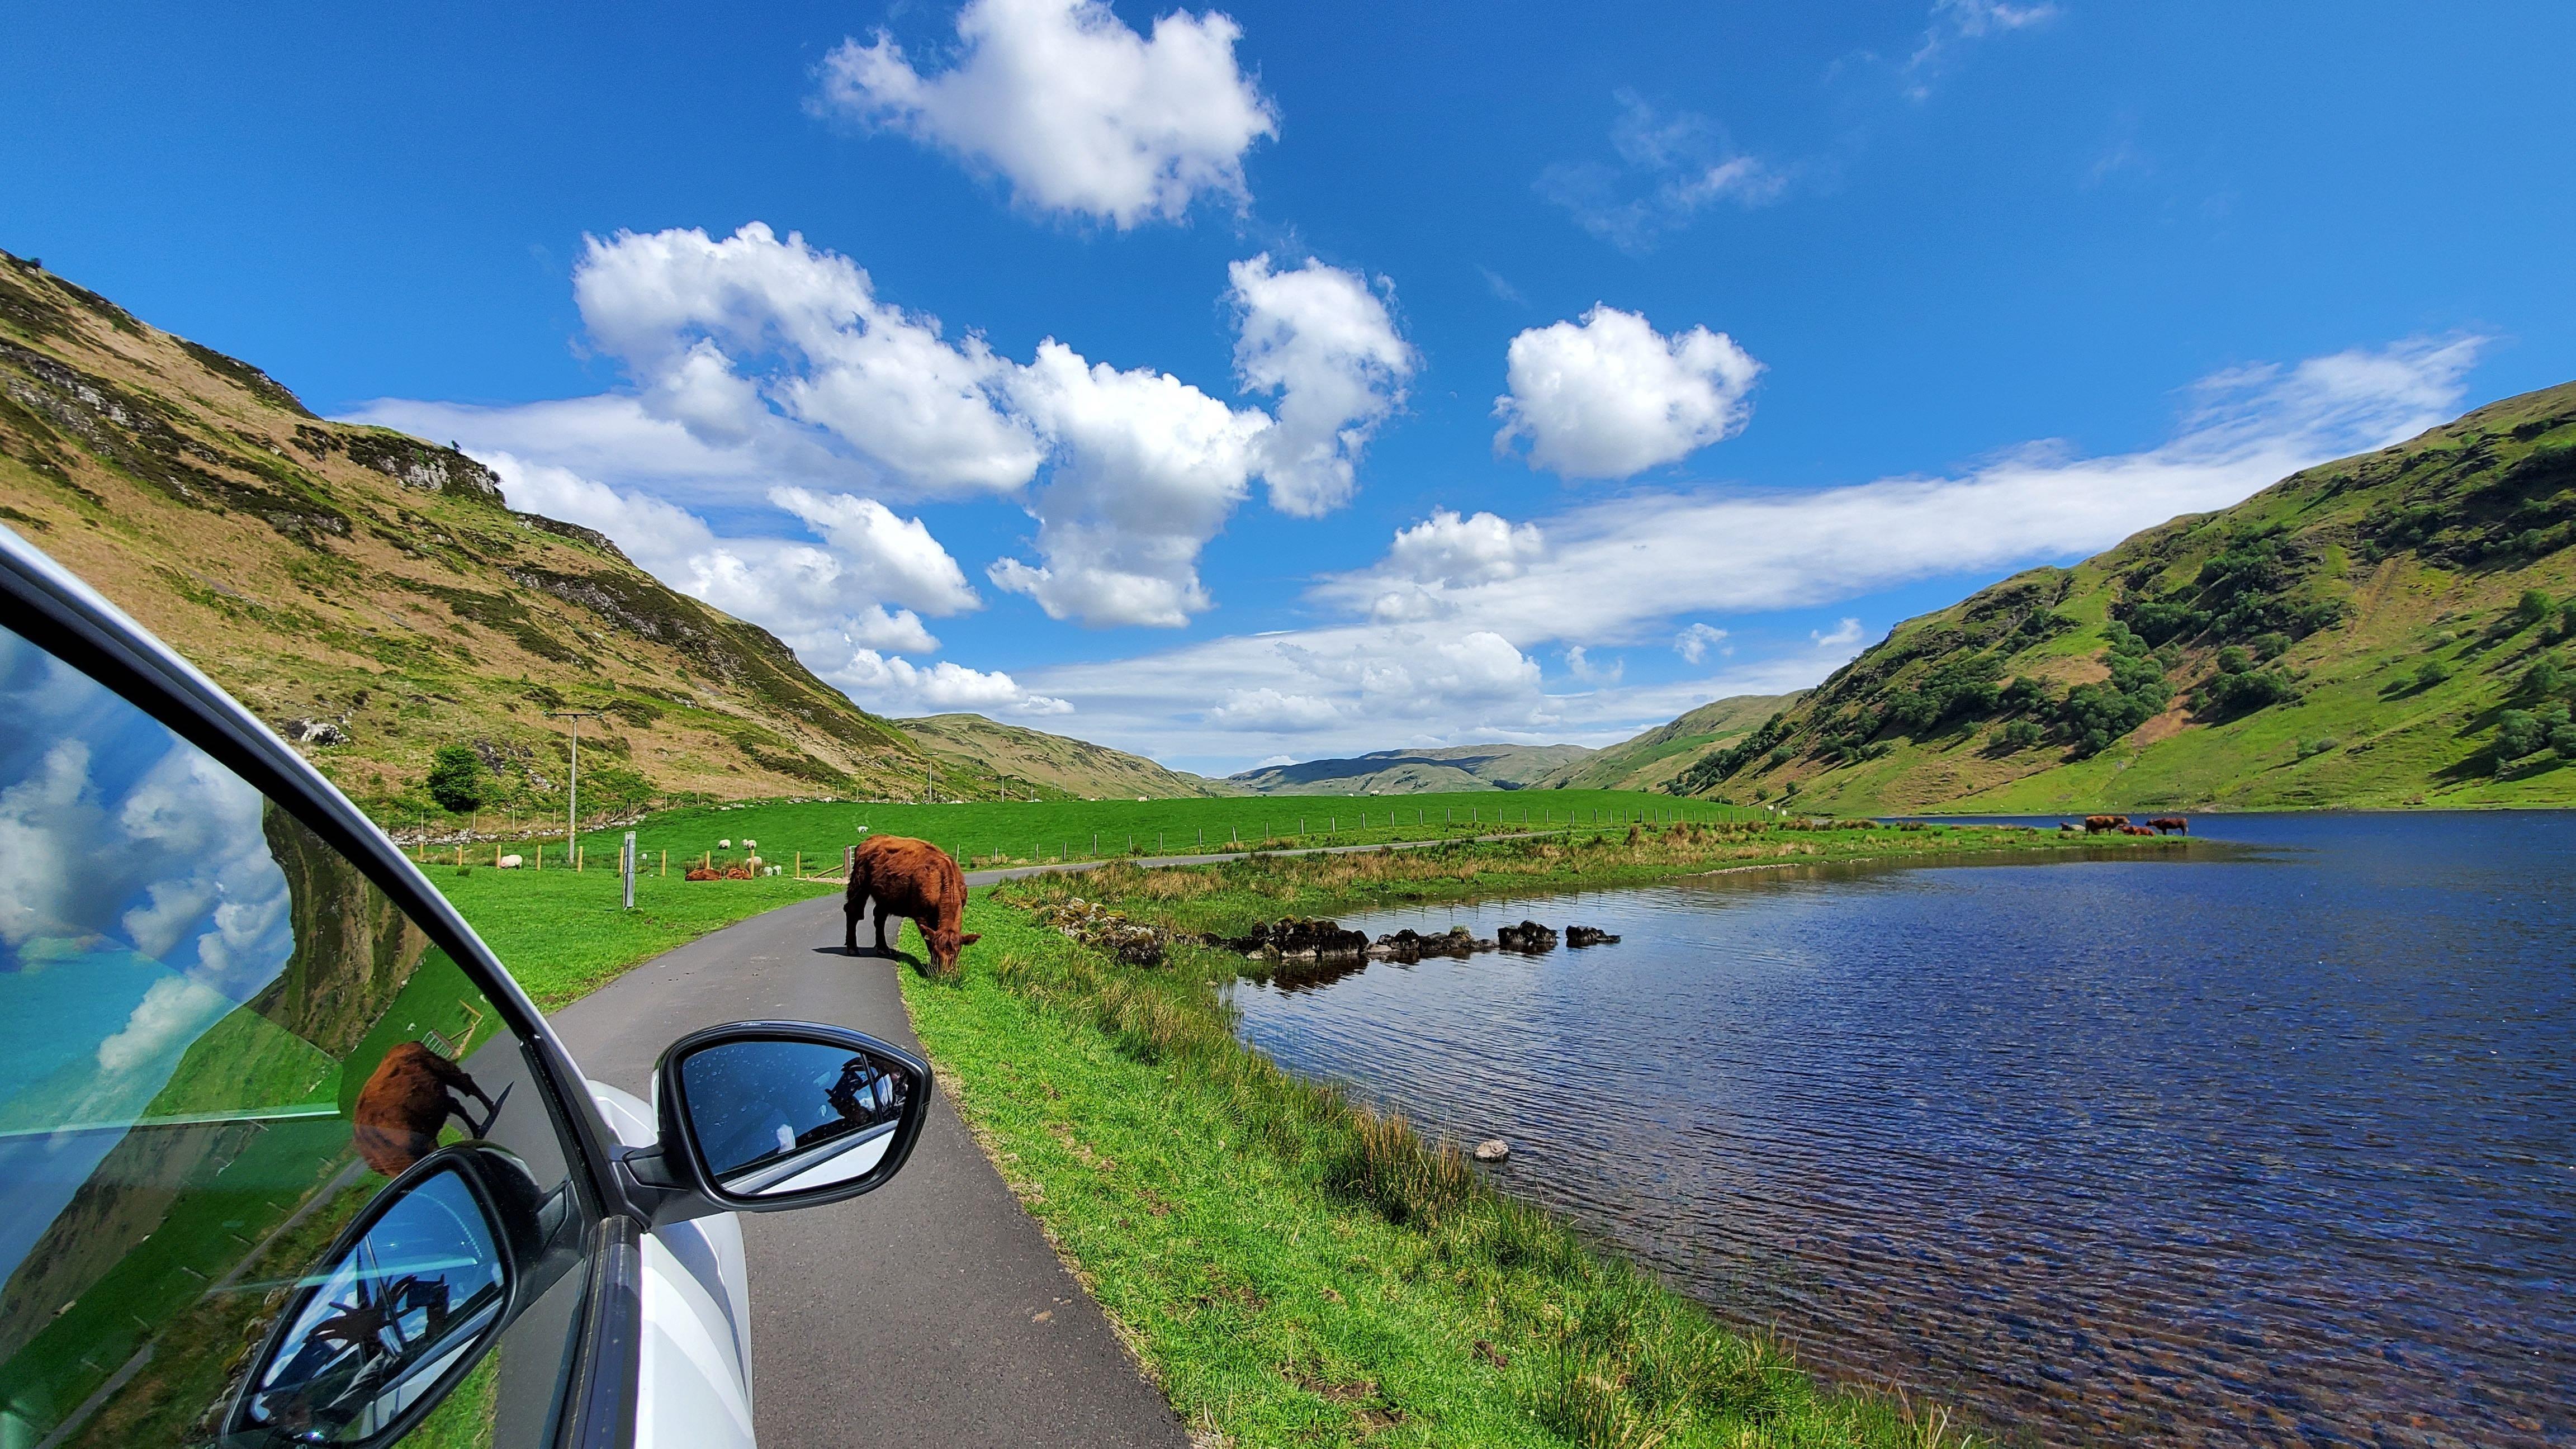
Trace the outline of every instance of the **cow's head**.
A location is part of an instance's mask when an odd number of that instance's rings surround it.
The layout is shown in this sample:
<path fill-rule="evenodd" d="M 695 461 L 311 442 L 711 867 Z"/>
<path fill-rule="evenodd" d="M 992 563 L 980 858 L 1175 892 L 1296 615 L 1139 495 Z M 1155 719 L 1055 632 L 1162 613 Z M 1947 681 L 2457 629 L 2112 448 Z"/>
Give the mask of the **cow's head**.
<path fill-rule="evenodd" d="M 959 954 L 963 947 L 974 943 L 980 939 L 980 933 L 961 933 L 952 927 L 928 930 L 923 933 L 935 970 L 941 974 L 950 974 L 957 970 Z"/>

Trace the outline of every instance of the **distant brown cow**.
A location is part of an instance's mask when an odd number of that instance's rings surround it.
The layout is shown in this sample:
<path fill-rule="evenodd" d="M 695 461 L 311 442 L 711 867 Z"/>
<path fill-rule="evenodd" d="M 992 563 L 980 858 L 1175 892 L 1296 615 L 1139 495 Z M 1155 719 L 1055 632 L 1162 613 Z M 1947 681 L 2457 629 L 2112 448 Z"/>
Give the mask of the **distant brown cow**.
<path fill-rule="evenodd" d="M 2167 833 L 2188 833 L 2188 821 L 2180 816 L 2152 817 L 2146 824 L 2160 834 Z"/>
<path fill-rule="evenodd" d="M 2151 836 L 2159 833 L 2148 827 L 2132 824 L 2125 824 L 2118 827 L 2120 834 L 2130 836 Z"/>
<path fill-rule="evenodd" d="M 448 1117 L 456 1117 L 475 1138 L 487 1135 L 500 1107 L 461 1067 L 417 1042 L 402 1042 L 390 1050 L 361 1089 L 354 1107 L 354 1146 L 371 1169 L 388 1178 L 396 1176 L 436 1149 L 438 1133 Z M 482 1103 L 487 1112 L 479 1123 L 453 1093 L 460 1091 Z"/>
<path fill-rule="evenodd" d="M 2121 815 L 2088 815 L 2084 821 L 2084 827 L 2087 833 L 2103 833 L 2118 830 L 2130 824 L 2129 816 Z"/>
<path fill-rule="evenodd" d="M 912 920 L 921 935 L 934 968 L 941 973 L 955 971 L 960 948 L 980 939 L 976 933 L 959 933 L 966 890 L 961 871 L 951 856 L 928 842 L 899 836 L 873 836 L 856 848 L 845 894 L 845 949 L 856 954 L 858 925 L 871 898 L 875 903 L 876 951 L 889 951 L 885 922 L 890 915 Z"/>

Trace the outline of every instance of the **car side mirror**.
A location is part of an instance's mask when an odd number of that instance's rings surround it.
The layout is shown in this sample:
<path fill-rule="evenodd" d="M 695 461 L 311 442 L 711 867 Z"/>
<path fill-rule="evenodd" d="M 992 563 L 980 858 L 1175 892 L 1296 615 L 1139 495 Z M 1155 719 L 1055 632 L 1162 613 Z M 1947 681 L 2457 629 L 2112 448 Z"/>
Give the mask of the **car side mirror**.
<path fill-rule="evenodd" d="M 517 1163 L 487 1148 L 455 1146 L 425 1156 L 376 1196 L 310 1273 L 297 1280 L 258 1359 L 227 1411 L 221 1443 L 230 1446 L 389 1443 L 413 1427 L 473 1366 L 514 1313 L 552 1276 L 540 1236 L 547 1206 Z"/>
<path fill-rule="evenodd" d="M 855 1031 L 809 1023 L 749 1022 L 709 1028 L 682 1038 L 663 1054 L 654 1079 L 660 1143 L 624 1158 L 630 1190 L 657 1225 L 720 1211 L 777 1211 L 835 1202 L 871 1191 L 892 1176 L 909 1156 L 927 1112 L 933 1079 L 927 1064 L 906 1051 Z"/>

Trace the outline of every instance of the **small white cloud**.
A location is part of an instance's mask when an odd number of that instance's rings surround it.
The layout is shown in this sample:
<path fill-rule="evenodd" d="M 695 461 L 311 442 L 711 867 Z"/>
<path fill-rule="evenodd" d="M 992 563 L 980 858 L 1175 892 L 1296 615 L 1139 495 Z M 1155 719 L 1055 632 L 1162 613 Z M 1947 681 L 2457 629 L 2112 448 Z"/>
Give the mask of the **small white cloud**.
<path fill-rule="evenodd" d="M 1479 265 L 1477 269 L 1492 294 L 1498 299 L 1517 306 L 1528 306 L 1527 298 L 1507 279 L 1489 267 Z"/>
<path fill-rule="evenodd" d="M 1617 684 L 1624 675 L 1624 659 L 1614 659 L 1607 667 L 1593 664 L 1584 645 L 1571 645 L 1562 652 L 1568 671 L 1575 679 L 1590 684 L 1607 686 Z"/>
<path fill-rule="evenodd" d="M 924 668 L 900 657 L 865 648 L 851 651 L 846 659 L 817 672 L 865 703 L 891 714 L 993 709 L 1033 715 L 1055 715 L 1073 712 L 1071 702 L 1027 691 L 1003 671 L 978 671 L 945 660 Z"/>
<path fill-rule="evenodd" d="M 1266 757 L 1256 762 L 1253 769 L 1265 769 L 1298 763 L 1296 756 L 1279 754 Z"/>
<path fill-rule="evenodd" d="M 1492 512 L 1480 511 L 1466 518 L 1447 508 L 1436 508 L 1428 519 L 1397 532 L 1387 554 L 1386 572 L 1420 582 L 1461 586 L 1514 577 L 1545 553 L 1544 535 L 1535 523 L 1514 525 Z"/>
<path fill-rule="evenodd" d="M 1245 200 L 1243 157 L 1255 142 L 1278 134 L 1275 111 L 1234 57 L 1241 28 L 1226 14 L 1171 12 L 1155 20 L 1150 39 L 1126 27 L 1103 0 L 972 0 L 958 13 L 959 56 L 950 70 L 925 75 L 882 29 L 867 46 L 847 39 L 823 62 L 821 102 L 828 110 L 892 127 L 1008 178 L 1020 203 L 1034 209 L 1092 216 L 1127 230 L 1149 220 L 1178 220 L 1200 194 Z"/>
<path fill-rule="evenodd" d="M 1354 490 L 1354 464 L 1376 426 L 1404 400 L 1404 385 L 1417 366 L 1414 350 L 1400 337 L 1385 304 L 1359 275 L 1309 259 L 1301 268 L 1275 272 L 1266 253 L 1230 266 L 1231 300 L 1240 314 L 1235 363 L 1246 392 L 1279 395 L 1275 424 L 1260 442 L 1260 466 L 1273 507 L 1296 516 L 1317 517 L 1347 502 Z"/>
<path fill-rule="evenodd" d="M 1496 400 L 1495 414 L 1504 421 L 1494 440 L 1498 452 L 1525 441 L 1531 468 L 1546 468 L 1568 478 L 1619 479 L 1674 461 L 1740 430 L 1751 413 L 1747 395 L 1763 367 L 1725 334 L 1699 326 L 1670 337 L 1657 333 L 1641 315 L 1596 304 L 1578 324 L 1563 321 L 1518 333 L 1507 348 L 1507 393 Z"/>
<path fill-rule="evenodd" d="M 1660 113 L 1632 91 L 1615 94 L 1622 109 L 1610 135 L 1620 166 L 1594 162 L 1557 164 L 1542 172 L 1536 186 L 1542 197 L 1566 209 L 1585 230 L 1629 252 L 1644 252 L 1708 208 L 1724 201 L 1746 210 L 1767 205 L 1783 195 L 1789 180 L 1777 167 L 1735 149 L 1714 121 L 1692 112 Z"/>
<path fill-rule="evenodd" d="M 1829 632 L 1811 631 L 1811 636 L 1817 648 L 1825 650 L 1848 649 L 1860 643 L 1863 637 L 1860 619 L 1845 616 L 1834 630 Z"/>
<path fill-rule="evenodd" d="M 1673 649 L 1687 662 L 1695 665 L 1703 663 L 1712 650 L 1731 655 L 1732 650 L 1725 642 L 1729 637 L 1728 631 L 1700 622 L 1694 622 L 1680 631 L 1674 638 Z"/>
<path fill-rule="evenodd" d="M 1996 34 L 2028 29 L 2054 19 L 2060 11 L 2054 3 L 2011 3 L 2007 0 L 1934 0 L 1928 27 L 1904 69 L 1905 92 L 1914 101 L 1928 98 L 1931 78 L 1945 66 L 1954 50 L 1965 42 Z"/>

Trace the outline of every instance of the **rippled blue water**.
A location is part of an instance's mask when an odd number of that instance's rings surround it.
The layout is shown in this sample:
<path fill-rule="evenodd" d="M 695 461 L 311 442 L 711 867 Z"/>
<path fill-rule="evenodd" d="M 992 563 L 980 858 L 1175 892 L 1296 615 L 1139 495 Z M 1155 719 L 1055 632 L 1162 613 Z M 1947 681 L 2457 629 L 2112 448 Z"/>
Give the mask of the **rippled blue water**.
<path fill-rule="evenodd" d="M 1930 1392 L 2036 1443 L 2566 1445 L 2576 1432 L 2576 814 L 2206 817 L 2186 859 L 1797 869 L 1642 889 L 1387 912 L 1345 922 L 1371 931 L 1578 922 L 1623 933 L 1614 947 L 1370 967 L 1318 986 L 1237 988 L 1242 1035 L 1294 1071 L 1342 1081 L 1453 1139 L 1509 1138 L 1507 1187 L 1557 1208 L 1738 1321 L 1774 1327 L 1828 1375 Z"/>

